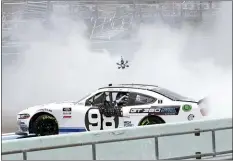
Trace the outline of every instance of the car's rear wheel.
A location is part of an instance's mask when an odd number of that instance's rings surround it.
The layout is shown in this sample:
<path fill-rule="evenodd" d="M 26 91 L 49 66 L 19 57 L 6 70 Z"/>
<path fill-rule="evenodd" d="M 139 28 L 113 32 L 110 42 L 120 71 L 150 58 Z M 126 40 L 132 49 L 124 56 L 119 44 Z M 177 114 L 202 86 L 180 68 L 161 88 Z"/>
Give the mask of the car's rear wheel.
<path fill-rule="evenodd" d="M 49 115 L 43 114 L 36 118 L 36 119 L 33 124 L 34 133 L 38 136 L 54 135 L 58 134 L 59 130 L 58 129 L 58 125 L 57 121 L 54 117 Z"/>
<path fill-rule="evenodd" d="M 145 118 L 139 123 L 139 126 L 144 126 L 148 125 L 161 124 L 165 123 L 165 121 L 159 117 L 157 116 L 149 116 Z"/>

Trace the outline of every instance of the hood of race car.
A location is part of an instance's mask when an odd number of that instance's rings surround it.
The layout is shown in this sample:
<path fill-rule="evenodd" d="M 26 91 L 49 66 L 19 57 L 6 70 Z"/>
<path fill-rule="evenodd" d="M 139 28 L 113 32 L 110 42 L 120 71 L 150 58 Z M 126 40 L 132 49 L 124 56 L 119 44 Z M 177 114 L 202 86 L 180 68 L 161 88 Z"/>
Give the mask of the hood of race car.
<path fill-rule="evenodd" d="M 72 107 L 77 104 L 77 102 L 71 101 L 66 101 L 68 102 L 55 103 L 57 102 L 53 103 L 45 104 L 41 105 L 37 105 L 35 106 L 29 107 L 26 109 L 20 112 L 19 114 L 28 113 L 42 111 L 47 112 L 51 112 L 53 110 L 58 109 L 58 110 L 63 108 L 64 107 Z"/>

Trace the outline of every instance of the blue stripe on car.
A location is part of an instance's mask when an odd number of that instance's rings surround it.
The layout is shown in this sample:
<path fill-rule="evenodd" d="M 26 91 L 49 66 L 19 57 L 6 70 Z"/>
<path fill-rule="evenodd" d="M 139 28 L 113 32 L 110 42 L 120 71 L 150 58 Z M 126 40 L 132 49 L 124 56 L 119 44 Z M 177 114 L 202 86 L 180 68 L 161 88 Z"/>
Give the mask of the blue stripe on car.
<path fill-rule="evenodd" d="M 63 128 L 59 128 L 59 132 L 84 132 L 87 130 L 85 128 L 79 127 L 65 127 Z"/>

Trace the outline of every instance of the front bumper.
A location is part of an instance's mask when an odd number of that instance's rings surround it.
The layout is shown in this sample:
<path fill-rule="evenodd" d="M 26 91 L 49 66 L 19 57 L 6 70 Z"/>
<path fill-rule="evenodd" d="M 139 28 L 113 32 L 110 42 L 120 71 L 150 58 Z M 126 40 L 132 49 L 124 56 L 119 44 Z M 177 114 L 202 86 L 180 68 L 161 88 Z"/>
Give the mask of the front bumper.
<path fill-rule="evenodd" d="M 16 132 L 18 136 L 19 135 L 28 134 L 29 130 L 28 120 L 24 120 L 18 119 L 17 121 L 18 131 Z"/>

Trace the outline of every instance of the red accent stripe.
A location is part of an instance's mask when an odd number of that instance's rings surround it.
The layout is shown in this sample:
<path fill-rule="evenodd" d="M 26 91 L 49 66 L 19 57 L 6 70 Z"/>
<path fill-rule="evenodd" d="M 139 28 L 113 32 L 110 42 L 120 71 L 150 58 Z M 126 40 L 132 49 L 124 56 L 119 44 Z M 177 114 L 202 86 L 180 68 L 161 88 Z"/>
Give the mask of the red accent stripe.
<path fill-rule="evenodd" d="M 63 116 L 63 118 L 71 118 L 71 116 Z"/>

